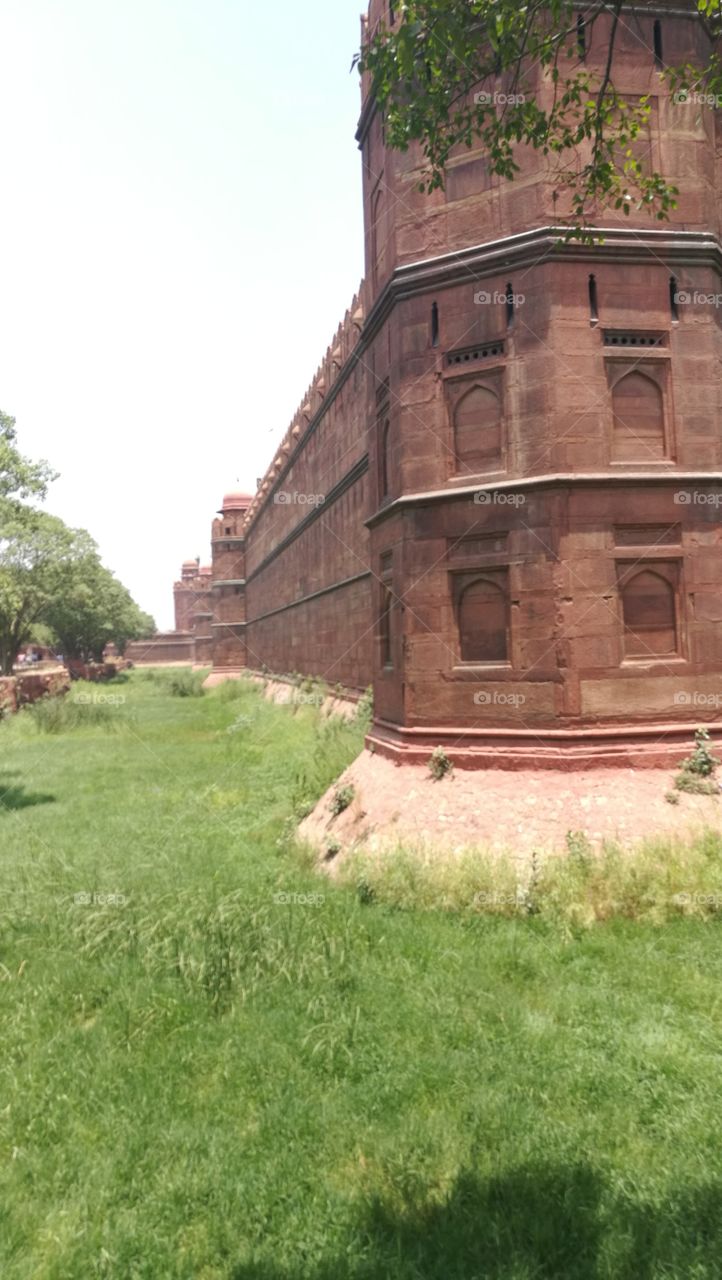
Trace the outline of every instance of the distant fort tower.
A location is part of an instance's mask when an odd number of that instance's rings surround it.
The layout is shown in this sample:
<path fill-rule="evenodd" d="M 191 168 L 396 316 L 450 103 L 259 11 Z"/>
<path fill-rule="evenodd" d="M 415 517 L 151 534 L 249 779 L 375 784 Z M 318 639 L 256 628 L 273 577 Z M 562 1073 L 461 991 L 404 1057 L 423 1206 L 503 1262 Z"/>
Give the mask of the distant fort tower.
<path fill-rule="evenodd" d="M 197 559 L 182 562 L 180 579 L 173 586 L 175 627 L 173 631 L 158 633 L 150 639 L 133 642 L 126 647 L 125 656 L 137 666 L 189 664 L 201 667 L 210 666 L 213 641 L 211 627 L 212 615 L 212 565 L 201 566 Z"/>
<path fill-rule="evenodd" d="M 643 160 L 679 187 L 678 206 L 663 225 L 644 211 L 597 215 L 603 238 L 593 244 L 561 240 L 568 199 L 541 153 L 520 150 L 514 182 L 492 175 L 482 147 L 459 148 L 449 162 L 444 190 L 421 193 L 422 158 L 415 146 L 403 154 L 386 150 L 382 122 L 366 80 L 357 138 L 362 155 L 366 274 L 253 498 L 231 493 L 213 526 L 213 670 L 249 669 L 310 674 L 357 689 L 373 683 L 375 718 L 369 741 L 398 760 L 425 760 L 438 744 L 460 765 L 582 767 L 597 764 L 658 764 L 680 759 L 699 723 L 722 729 L 722 436 L 719 309 L 708 302 L 722 292 L 721 199 L 714 112 L 672 102 L 655 50 L 676 64 L 709 59 L 710 39 L 692 7 L 634 9 L 634 25 L 619 25 L 614 86 L 622 95 L 650 97 Z M 598 15 L 585 55 L 590 74 L 603 75 L 612 14 Z M 528 88 L 546 103 L 553 89 L 538 68 L 529 72 Z M 373 0 L 365 30 L 389 19 L 388 4 Z"/>
<path fill-rule="evenodd" d="M 246 581 L 244 523 L 246 515 L 252 503 L 252 496 L 241 492 L 230 492 L 225 495 L 217 517 L 212 524 L 212 663 L 213 669 L 209 683 L 214 684 L 218 678 L 243 669 L 248 665 L 246 637 L 246 608 L 245 591 Z M 251 661 L 250 666 L 258 665 Z"/>

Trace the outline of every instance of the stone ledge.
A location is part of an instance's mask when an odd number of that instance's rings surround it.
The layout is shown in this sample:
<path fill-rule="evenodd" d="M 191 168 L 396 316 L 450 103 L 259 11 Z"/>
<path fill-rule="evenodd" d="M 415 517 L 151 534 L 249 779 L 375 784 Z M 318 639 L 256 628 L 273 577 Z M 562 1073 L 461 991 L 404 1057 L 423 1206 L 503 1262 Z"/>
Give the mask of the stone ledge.
<path fill-rule="evenodd" d="M 435 748 L 442 747 L 455 767 L 463 769 L 519 769 L 528 768 L 570 771 L 597 768 L 674 768 L 692 749 L 699 722 L 656 724 L 640 726 L 589 726 L 565 729 L 542 728 L 538 730 L 497 728 L 469 729 L 446 726 L 415 728 L 375 721 L 366 738 L 366 746 L 370 751 L 391 759 L 397 764 L 426 764 Z M 705 723 L 717 748 L 722 745 L 722 722 Z"/>

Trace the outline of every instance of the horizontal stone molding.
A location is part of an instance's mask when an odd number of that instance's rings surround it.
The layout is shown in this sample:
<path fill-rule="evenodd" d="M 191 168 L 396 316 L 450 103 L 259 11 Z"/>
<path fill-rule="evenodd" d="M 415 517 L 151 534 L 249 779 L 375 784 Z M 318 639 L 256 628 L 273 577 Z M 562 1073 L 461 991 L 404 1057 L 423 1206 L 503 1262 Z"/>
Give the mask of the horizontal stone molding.
<path fill-rule="evenodd" d="M 319 589 L 295 600 L 259 615 L 252 619 L 249 619 L 245 625 L 249 626 L 255 623 L 280 614 L 286 611 L 334 592 L 347 587 L 357 582 L 372 576 L 370 569 Z"/>
<path fill-rule="evenodd" d="M 561 729 L 541 726 L 537 729 L 487 728 L 473 729 L 446 725 L 413 727 L 376 719 L 365 740 L 368 748 L 400 763 L 427 765 L 433 749 L 441 747 L 456 767 L 469 768 L 582 770 L 603 767 L 674 768 L 688 752 L 699 722 L 654 723 L 609 727 L 592 725 Z M 705 723 L 717 747 L 721 744 L 722 721 Z"/>
<path fill-rule="evenodd" d="M 460 486 L 451 484 L 444 488 L 403 494 L 379 508 L 365 523 L 370 529 L 403 508 L 461 498 L 469 498 L 479 492 L 512 492 L 556 487 L 563 488 L 590 486 L 620 487 L 630 485 L 676 486 L 681 483 L 714 484 L 722 485 L 722 472 L 693 472 L 672 470 L 675 464 L 669 463 L 670 469 L 663 471 L 578 473 L 570 472 L 545 474 L 537 476 L 479 483 Z M 688 510 L 686 504 L 681 506 L 681 511 Z"/>
<path fill-rule="evenodd" d="M 331 506 L 354 484 L 365 474 L 369 465 L 369 456 L 366 452 L 331 490 L 325 496 L 323 505 L 312 507 L 304 517 L 247 576 L 246 582 L 251 582 L 261 573 Z"/>
<path fill-rule="evenodd" d="M 592 227 L 584 230 L 594 239 L 593 243 L 568 239 L 569 227 L 546 226 L 529 231 L 396 267 L 371 307 L 362 332 L 362 343 L 364 347 L 371 341 L 398 301 L 443 286 L 474 283 L 485 276 L 532 266 L 558 258 L 588 262 L 645 263 L 655 260 L 666 267 L 711 265 L 722 277 L 722 246 L 715 236 L 707 232 Z"/>

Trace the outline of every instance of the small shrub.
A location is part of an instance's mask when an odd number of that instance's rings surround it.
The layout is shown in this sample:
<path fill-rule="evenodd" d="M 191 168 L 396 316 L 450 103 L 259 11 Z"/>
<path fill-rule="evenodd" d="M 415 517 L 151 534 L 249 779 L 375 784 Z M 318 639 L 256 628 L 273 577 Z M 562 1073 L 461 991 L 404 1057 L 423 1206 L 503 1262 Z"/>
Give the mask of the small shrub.
<path fill-rule="evenodd" d="M 351 784 L 347 784 L 335 789 L 329 807 L 333 816 L 337 816 L 348 808 L 355 796 L 355 787 Z"/>
<path fill-rule="evenodd" d="M 692 773 L 680 772 L 675 779 L 674 784 L 677 791 L 694 794 L 709 795 L 719 794 L 720 788 L 719 783 L 709 778 L 700 777 Z"/>
<path fill-rule="evenodd" d="M 668 791 L 665 795 L 666 802 L 672 805 L 676 805 L 679 804 L 679 794 L 675 791 Z"/>
<path fill-rule="evenodd" d="M 576 831 L 568 830 L 565 836 L 565 841 L 569 857 L 582 869 L 588 869 L 592 854 L 592 847 L 587 834 L 583 831 Z"/>
<path fill-rule="evenodd" d="M 713 773 L 719 763 L 719 759 L 711 753 L 711 741 L 709 733 L 705 728 L 699 728 L 695 734 L 695 747 L 691 756 L 682 761 L 680 767 L 682 771 L 706 777 Z"/>
<path fill-rule="evenodd" d="M 437 747 L 433 751 L 429 761 L 429 767 L 431 774 L 435 781 L 440 781 L 452 770 L 452 764 L 446 753 L 442 747 Z"/>
<path fill-rule="evenodd" d="M 680 771 L 673 782 L 676 790 L 696 794 L 718 794 L 720 789 L 718 784 L 712 780 L 712 776 L 720 760 L 712 754 L 710 734 L 705 728 L 699 728 L 695 734 L 695 745 L 692 754 L 680 763 Z"/>
<path fill-rule="evenodd" d="M 180 697 L 202 697 L 205 693 L 203 686 L 204 674 L 184 671 L 173 675 L 168 681 L 168 692 L 171 696 Z"/>

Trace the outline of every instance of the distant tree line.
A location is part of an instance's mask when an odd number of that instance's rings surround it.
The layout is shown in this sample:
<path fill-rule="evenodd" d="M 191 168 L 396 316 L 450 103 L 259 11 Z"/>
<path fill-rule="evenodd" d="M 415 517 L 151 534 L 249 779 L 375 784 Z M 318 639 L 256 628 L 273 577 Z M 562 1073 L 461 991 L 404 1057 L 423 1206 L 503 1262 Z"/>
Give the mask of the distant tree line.
<path fill-rule="evenodd" d="M 112 641 L 122 653 L 128 641 L 154 634 L 154 620 L 141 610 L 113 573 L 102 564 L 95 542 L 86 531 L 68 527 L 63 521 L 32 504 L 46 497 L 48 486 L 57 477 L 46 462 L 32 462 L 19 452 L 14 418 L 0 412 L 0 671 L 10 675 L 18 651 L 32 640 L 41 639 L 66 657 L 100 661 L 105 645 Z"/>

